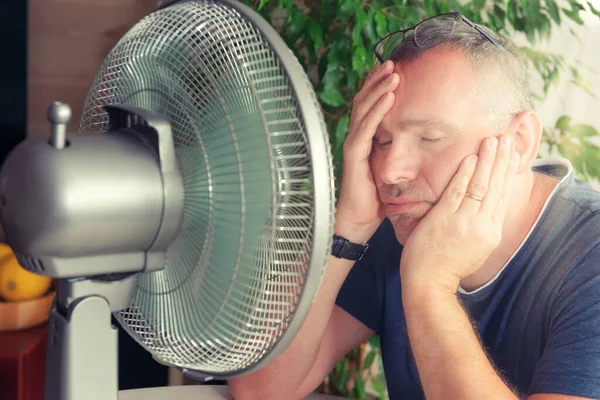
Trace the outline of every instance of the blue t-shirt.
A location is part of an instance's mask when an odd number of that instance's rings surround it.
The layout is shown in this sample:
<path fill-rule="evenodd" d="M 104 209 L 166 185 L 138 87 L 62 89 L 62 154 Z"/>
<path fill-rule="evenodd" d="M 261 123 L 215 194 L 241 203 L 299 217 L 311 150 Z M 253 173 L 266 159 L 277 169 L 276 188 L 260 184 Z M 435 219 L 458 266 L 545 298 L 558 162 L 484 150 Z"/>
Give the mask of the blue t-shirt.
<path fill-rule="evenodd" d="M 479 335 L 494 365 L 508 383 L 522 394 L 555 393 L 600 398 L 600 194 L 587 184 L 574 178 L 570 164 L 566 160 L 538 161 L 533 168 L 560 178 L 561 182 L 552 193 L 539 217 L 521 246 L 503 268 L 487 285 L 469 294 L 460 290 L 459 295 L 467 311 L 476 324 Z M 387 219 L 370 241 L 370 247 L 362 260 L 355 264 L 343 285 L 335 303 L 380 335 L 383 362 L 389 396 L 393 399 L 420 399 L 424 397 L 414 359 L 410 353 L 402 303 L 399 269 L 402 247 L 396 240 L 392 226 Z"/>

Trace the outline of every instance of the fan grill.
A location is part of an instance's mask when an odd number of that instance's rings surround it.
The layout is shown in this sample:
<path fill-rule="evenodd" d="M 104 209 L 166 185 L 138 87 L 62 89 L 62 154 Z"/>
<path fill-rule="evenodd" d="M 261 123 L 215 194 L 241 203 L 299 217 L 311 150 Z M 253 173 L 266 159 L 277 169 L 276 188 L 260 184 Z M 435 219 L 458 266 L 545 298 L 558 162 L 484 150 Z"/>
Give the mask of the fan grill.
<path fill-rule="evenodd" d="M 150 352 L 173 364 L 215 374 L 239 371 L 255 364 L 280 340 L 298 306 L 307 275 L 306 259 L 313 249 L 314 205 L 313 179 L 309 145 L 302 116 L 289 77 L 260 31 L 235 10 L 219 2 L 193 1 L 174 5 L 149 15 L 132 28 L 113 49 L 98 72 L 85 102 L 80 128 L 83 132 L 106 129 L 107 118 L 102 105 L 120 103 L 145 108 L 162 114 L 171 121 L 177 156 L 185 187 L 185 202 L 181 231 L 167 253 L 167 264 L 164 270 L 141 275 L 131 307 L 115 315 L 125 329 Z M 327 257 L 324 253 L 318 260 L 324 266 Z"/>

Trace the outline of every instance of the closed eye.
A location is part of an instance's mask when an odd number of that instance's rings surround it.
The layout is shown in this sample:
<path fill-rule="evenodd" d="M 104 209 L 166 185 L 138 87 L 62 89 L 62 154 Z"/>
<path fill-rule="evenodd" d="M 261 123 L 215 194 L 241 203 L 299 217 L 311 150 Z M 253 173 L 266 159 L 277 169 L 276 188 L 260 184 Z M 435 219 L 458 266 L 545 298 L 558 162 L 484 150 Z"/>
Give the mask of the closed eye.
<path fill-rule="evenodd" d="M 424 142 L 432 143 L 441 141 L 444 138 L 432 138 L 420 137 L 420 140 Z"/>
<path fill-rule="evenodd" d="M 381 142 L 380 140 L 375 137 L 373 139 L 374 144 L 378 147 L 383 148 L 388 147 L 393 142 L 390 140 Z"/>

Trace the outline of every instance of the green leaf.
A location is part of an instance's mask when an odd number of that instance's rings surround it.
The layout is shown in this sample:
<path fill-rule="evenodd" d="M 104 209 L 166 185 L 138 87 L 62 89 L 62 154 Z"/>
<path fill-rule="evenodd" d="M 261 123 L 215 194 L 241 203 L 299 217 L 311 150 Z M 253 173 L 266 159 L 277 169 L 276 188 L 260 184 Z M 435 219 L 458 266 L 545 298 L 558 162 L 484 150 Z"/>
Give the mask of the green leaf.
<path fill-rule="evenodd" d="M 329 51 L 327 55 L 327 69 L 339 69 L 342 59 L 342 54 L 340 50 L 339 46 L 333 45 Z"/>
<path fill-rule="evenodd" d="M 600 179 L 600 163 L 597 161 L 600 160 L 600 147 L 587 142 L 583 152 L 583 157 L 587 171 L 590 176 L 595 178 Z"/>
<path fill-rule="evenodd" d="M 374 378 L 370 381 L 373 387 L 380 397 L 383 396 L 385 396 L 385 391 L 384 386 L 379 378 Z"/>
<path fill-rule="evenodd" d="M 303 12 L 299 11 L 292 11 L 291 21 L 289 25 L 288 31 L 292 34 L 296 34 L 300 32 L 302 30 L 306 23 L 306 16 Z"/>
<path fill-rule="evenodd" d="M 585 11 L 585 7 L 577 0 L 569 0 L 569 4 L 570 4 L 573 11 Z"/>
<path fill-rule="evenodd" d="M 341 0 L 341 4 L 339 10 L 341 14 L 341 15 L 350 16 L 355 14 L 357 9 L 360 5 L 360 0 Z"/>
<path fill-rule="evenodd" d="M 520 31 L 525 31 L 526 27 L 526 21 L 524 18 L 516 16 L 513 22 L 513 24 L 514 28 Z"/>
<path fill-rule="evenodd" d="M 320 93 L 319 96 L 324 103 L 333 107 L 337 107 L 342 105 L 346 102 L 342 94 L 339 90 L 335 89 L 332 90 Z"/>
<path fill-rule="evenodd" d="M 555 1 L 556 0 L 546 0 L 546 4 L 547 8 L 546 8 L 548 12 L 552 18 L 556 23 L 556 24 L 560 24 L 561 23 L 561 19 L 558 7 Z"/>
<path fill-rule="evenodd" d="M 530 25 L 529 24 L 525 26 L 525 33 L 528 40 L 531 44 L 535 44 L 535 32 L 532 26 Z"/>
<path fill-rule="evenodd" d="M 320 20 L 321 25 L 324 31 L 328 31 L 328 29 L 332 24 L 336 16 L 338 4 L 337 6 L 337 0 L 325 0 L 320 3 L 321 5 L 321 9 L 319 14 Z"/>
<path fill-rule="evenodd" d="M 370 368 L 375 358 L 376 354 L 376 350 L 374 349 L 372 349 L 367 355 L 365 358 L 363 365 L 363 369 L 367 370 L 368 369 Z"/>
<path fill-rule="evenodd" d="M 345 388 L 344 384 L 341 382 L 340 377 L 335 375 L 331 375 L 330 377 L 330 381 L 331 383 L 339 393 L 345 394 L 346 389 Z"/>
<path fill-rule="evenodd" d="M 330 92 L 338 89 L 342 78 L 342 75 L 338 67 L 334 65 L 329 65 L 323 77 L 323 92 Z"/>
<path fill-rule="evenodd" d="M 473 3 L 473 4 L 475 8 L 474 12 L 475 14 L 479 14 L 486 4 L 486 0 L 474 0 Z"/>
<path fill-rule="evenodd" d="M 380 339 L 379 335 L 374 335 L 369 338 L 368 343 L 374 348 L 380 348 Z"/>
<path fill-rule="evenodd" d="M 598 132 L 593 126 L 585 124 L 575 124 L 570 126 L 569 131 L 572 134 L 581 139 L 582 139 L 586 137 L 593 137 L 598 135 Z M 598 161 L 600 162 L 600 158 Z"/>
<path fill-rule="evenodd" d="M 546 95 L 551 85 L 555 85 L 558 84 L 559 80 L 559 72 L 558 68 L 554 67 L 550 72 L 546 78 L 545 76 L 544 90 L 544 92 Z"/>
<path fill-rule="evenodd" d="M 343 368 L 340 373 L 340 383 L 344 389 L 345 392 L 347 385 L 349 377 L 349 369 L 347 368 Z"/>
<path fill-rule="evenodd" d="M 584 25 L 584 23 L 580 16 L 579 15 L 579 11 L 569 10 L 562 8 L 564 14 L 573 21 L 580 25 Z"/>
<path fill-rule="evenodd" d="M 528 12 L 528 20 L 529 24 L 533 27 L 537 27 L 541 24 L 540 23 L 539 19 L 542 14 L 541 13 L 541 7 L 540 0 L 527 0 Z"/>
<path fill-rule="evenodd" d="M 457 11 L 458 12 L 463 12 L 463 8 L 460 3 L 456 0 L 448 0 L 447 4 L 448 10 L 447 12 Z"/>
<path fill-rule="evenodd" d="M 599 17 L 600 17 L 600 10 L 596 9 L 593 4 L 593 3 L 588 1 L 587 4 L 591 12 L 595 15 Z"/>
<path fill-rule="evenodd" d="M 263 7 L 271 2 L 271 0 L 260 0 L 258 7 L 259 12 L 261 10 L 262 10 Z"/>
<path fill-rule="evenodd" d="M 378 10 L 375 14 L 376 32 L 380 39 L 384 37 L 388 32 L 388 25 L 387 27 L 388 22 L 386 17 L 382 12 Z"/>
<path fill-rule="evenodd" d="M 367 14 L 367 20 L 365 30 L 370 43 L 374 44 L 378 39 L 376 31 L 375 15 L 379 8 L 373 6 L 369 6 Z"/>
<path fill-rule="evenodd" d="M 552 26 L 550 21 L 548 17 L 544 14 L 540 14 L 538 18 L 538 28 L 539 36 L 543 38 L 550 39 L 551 32 Z"/>
<path fill-rule="evenodd" d="M 318 50 L 321 46 L 323 42 L 323 33 L 320 25 L 317 21 L 313 20 L 312 20 L 309 26 L 309 36 L 312 41 L 313 41 L 315 51 L 319 51 Z"/>
<path fill-rule="evenodd" d="M 562 115 L 557 121 L 555 125 L 556 128 L 562 131 L 566 131 L 569 130 L 570 123 L 572 119 L 572 117 L 567 115 Z"/>
<path fill-rule="evenodd" d="M 515 25 L 515 23 L 517 16 L 517 10 L 516 12 L 517 7 L 514 0 L 504 0 L 504 7 L 503 7 L 507 14 L 507 17 L 511 24 Z"/>
<path fill-rule="evenodd" d="M 354 52 L 352 56 L 352 69 L 360 76 L 364 76 L 366 73 L 366 62 L 367 58 L 366 51 L 363 45 L 361 44 L 354 48 Z"/>
<path fill-rule="evenodd" d="M 338 362 L 335 367 L 335 374 L 338 375 L 339 375 L 344 367 L 344 362 L 343 360 L 339 362 Z"/>
<path fill-rule="evenodd" d="M 362 33 L 366 26 L 368 20 L 368 16 L 366 12 L 361 8 L 356 9 L 356 20 L 353 29 L 352 34 L 353 42 L 356 43 L 362 41 Z"/>
<path fill-rule="evenodd" d="M 352 70 L 350 70 L 346 72 L 348 89 L 349 88 L 352 92 L 354 92 L 358 90 L 357 85 L 358 80 L 358 76 L 356 72 Z"/>
<path fill-rule="evenodd" d="M 346 114 L 340 118 L 338 122 L 336 127 L 335 138 L 335 144 L 336 148 L 341 148 L 346 137 L 349 129 L 350 118 L 348 114 Z"/>
<path fill-rule="evenodd" d="M 357 390 L 358 398 L 362 400 L 364 400 L 366 396 L 365 389 L 364 381 L 361 375 L 357 372 L 355 376 L 355 386 Z"/>

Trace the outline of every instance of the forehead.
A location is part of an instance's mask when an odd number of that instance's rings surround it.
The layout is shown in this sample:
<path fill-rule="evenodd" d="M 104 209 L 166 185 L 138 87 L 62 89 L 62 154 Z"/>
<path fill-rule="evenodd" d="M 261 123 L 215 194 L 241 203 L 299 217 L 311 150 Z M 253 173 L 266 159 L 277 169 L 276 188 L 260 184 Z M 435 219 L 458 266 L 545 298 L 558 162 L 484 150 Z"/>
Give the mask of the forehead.
<path fill-rule="evenodd" d="M 401 77 L 400 83 L 395 92 L 396 98 L 394 105 L 381 124 L 384 129 L 402 128 L 406 125 L 405 121 L 445 121 L 456 126 L 463 127 L 483 115 L 483 108 L 476 91 L 477 83 L 470 62 L 463 53 L 445 48 L 437 48 L 426 53 L 416 60 L 408 62 L 396 64 L 395 70 Z"/>

